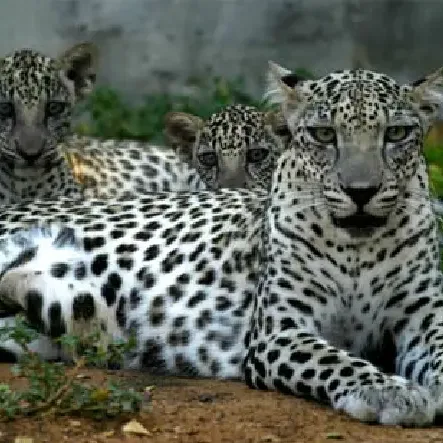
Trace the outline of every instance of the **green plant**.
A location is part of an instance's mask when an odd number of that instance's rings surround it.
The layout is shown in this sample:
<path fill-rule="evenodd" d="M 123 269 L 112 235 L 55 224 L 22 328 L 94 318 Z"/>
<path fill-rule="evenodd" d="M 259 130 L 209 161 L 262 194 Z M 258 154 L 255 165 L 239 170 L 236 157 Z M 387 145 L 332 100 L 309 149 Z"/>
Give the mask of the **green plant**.
<path fill-rule="evenodd" d="M 428 144 L 425 148 L 425 154 L 427 161 L 429 165 L 429 170 L 431 190 L 436 196 L 443 198 L 443 146 L 440 146 L 432 144 Z"/>
<path fill-rule="evenodd" d="M 170 111 L 181 111 L 195 114 L 205 118 L 229 104 L 239 103 L 261 107 L 261 103 L 243 92 L 244 88 L 242 80 L 229 81 L 220 77 L 214 77 L 204 85 L 199 86 L 200 92 L 194 97 L 181 95 L 173 96 L 169 94 L 151 94 L 146 96 L 140 105 L 132 106 L 128 105 L 117 92 L 107 87 L 98 87 L 84 106 L 78 111 L 88 113 L 91 122 L 78 125 L 76 131 L 82 134 L 106 138 L 123 139 L 130 139 L 155 142 L 161 142 L 163 137 L 164 115 Z"/>
<path fill-rule="evenodd" d="M 96 366 L 101 367 L 110 362 L 105 348 L 97 346 L 100 334 L 95 332 L 82 338 L 71 335 L 65 335 L 60 338 L 60 342 L 68 354 L 72 356 L 74 364 L 68 368 L 62 363 L 44 361 L 36 354 L 30 351 L 29 344 L 38 337 L 35 330 L 29 327 L 22 317 L 18 316 L 14 327 L 5 327 L 0 329 L 0 340 L 12 339 L 22 348 L 23 354 L 18 363 L 11 368 L 15 376 L 26 378 L 26 387 L 21 391 L 12 390 L 8 384 L 0 384 L 0 421 L 12 420 L 20 416 L 43 415 L 64 415 L 88 417 L 96 419 L 134 414 L 148 406 L 146 400 L 151 398 L 121 383 L 108 382 L 104 387 L 89 384 L 79 376 L 81 370 L 89 366 Z M 122 362 L 123 354 L 134 346 L 134 340 L 116 342 L 111 345 L 113 362 Z M 81 356 L 77 357 L 78 353 L 81 348 Z"/>

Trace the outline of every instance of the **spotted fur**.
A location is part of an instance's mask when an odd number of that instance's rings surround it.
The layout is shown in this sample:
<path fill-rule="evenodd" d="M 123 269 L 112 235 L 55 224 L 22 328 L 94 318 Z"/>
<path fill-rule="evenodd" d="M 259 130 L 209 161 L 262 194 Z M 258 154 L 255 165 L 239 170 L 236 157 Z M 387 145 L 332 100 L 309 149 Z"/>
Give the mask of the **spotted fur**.
<path fill-rule="evenodd" d="M 197 171 L 184 162 L 173 149 L 139 141 L 125 140 L 102 140 L 97 138 L 84 136 L 74 136 L 59 146 L 64 157 L 76 182 L 82 187 L 82 195 L 87 198 L 96 197 L 106 198 L 121 195 L 131 195 L 144 194 L 148 192 L 198 190 L 203 190 L 207 188 Z"/>
<path fill-rule="evenodd" d="M 385 75 L 365 70 L 335 72 L 320 79 L 289 86 L 285 81 L 288 71 L 271 63 L 269 96 L 280 105 L 293 140 L 277 161 L 269 196 L 245 190 L 227 190 L 140 196 L 131 200 L 106 200 L 37 202 L 5 207 L 0 218 L 0 298 L 4 311 L 22 310 L 41 332 L 53 338 L 91 321 L 99 322 L 110 334 L 125 337 L 133 333 L 138 343 L 134 355 L 128 355 L 127 366 L 160 372 L 224 378 L 243 378 L 250 387 L 306 396 L 327 403 L 359 420 L 414 426 L 428 426 L 443 409 L 443 280 L 439 265 L 436 219 L 429 197 L 427 168 L 422 154 L 423 138 L 441 108 L 442 69 L 416 86 L 401 86 Z"/>

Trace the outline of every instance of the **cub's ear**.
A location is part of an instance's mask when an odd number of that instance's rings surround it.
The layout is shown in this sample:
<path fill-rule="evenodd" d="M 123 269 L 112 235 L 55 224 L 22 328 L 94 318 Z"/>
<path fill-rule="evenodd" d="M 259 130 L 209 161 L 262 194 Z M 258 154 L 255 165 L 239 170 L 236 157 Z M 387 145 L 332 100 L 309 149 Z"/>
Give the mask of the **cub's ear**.
<path fill-rule="evenodd" d="M 166 114 L 164 121 L 165 125 L 164 134 L 167 142 L 183 159 L 189 162 L 192 161 L 194 144 L 197 138 L 199 132 L 203 126 L 204 122 L 200 117 L 190 114 L 182 112 L 170 112 Z"/>
<path fill-rule="evenodd" d="M 443 66 L 436 71 L 429 75 L 414 82 L 406 87 L 413 101 L 417 106 L 422 116 L 430 127 L 436 121 L 442 120 L 443 114 Z"/>
<path fill-rule="evenodd" d="M 73 46 L 67 50 L 58 58 L 61 68 L 61 76 L 63 81 L 69 86 L 72 91 L 76 101 L 86 98 L 92 91 L 96 82 L 96 78 L 99 52 L 97 47 L 93 43 L 85 42 Z"/>

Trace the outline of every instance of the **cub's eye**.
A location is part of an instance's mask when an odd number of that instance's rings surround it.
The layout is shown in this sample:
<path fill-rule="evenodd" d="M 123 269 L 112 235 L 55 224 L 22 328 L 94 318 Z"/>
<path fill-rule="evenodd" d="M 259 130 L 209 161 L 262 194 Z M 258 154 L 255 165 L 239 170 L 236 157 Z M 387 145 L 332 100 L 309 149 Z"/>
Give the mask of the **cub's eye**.
<path fill-rule="evenodd" d="M 0 105 L 0 118 L 6 119 L 11 118 L 13 117 L 14 113 L 14 108 L 11 102 L 1 102 Z"/>
<path fill-rule="evenodd" d="M 269 152 L 267 149 L 261 148 L 255 148 L 253 149 L 249 149 L 247 153 L 246 158 L 247 162 L 251 163 L 255 163 L 259 162 L 263 160 L 268 156 Z"/>
<path fill-rule="evenodd" d="M 217 158 L 215 153 L 211 152 L 206 152 L 198 154 L 197 159 L 198 157 L 199 162 L 205 166 L 210 167 L 215 166 L 217 162 Z"/>
<path fill-rule="evenodd" d="M 335 143 L 336 139 L 336 134 L 334 129 L 329 127 L 308 127 L 307 129 L 310 134 L 318 143 L 327 144 Z"/>
<path fill-rule="evenodd" d="M 47 116 L 54 116 L 58 115 L 62 113 L 66 107 L 66 103 L 55 101 L 50 101 L 52 102 L 48 102 L 46 108 L 46 112 Z"/>
<path fill-rule="evenodd" d="M 413 129 L 413 126 L 402 126 L 398 125 L 396 126 L 391 126 L 386 129 L 385 136 L 385 142 L 392 143 L 397 143 L 402 141 L 409 136 L 409 135 Z"/>

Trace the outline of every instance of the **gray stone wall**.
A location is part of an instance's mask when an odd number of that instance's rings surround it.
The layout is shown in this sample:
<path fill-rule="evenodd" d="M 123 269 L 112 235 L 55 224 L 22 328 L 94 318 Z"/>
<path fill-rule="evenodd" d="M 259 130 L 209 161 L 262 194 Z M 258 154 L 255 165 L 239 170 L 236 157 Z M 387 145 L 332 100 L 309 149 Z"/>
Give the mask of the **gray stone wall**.
<path fill-rule="evenodd" d="M 54 55 L 67 46 L 80 40 L 92 40 L 100 47 L 102 56 L 99 82 L 119 89 L 128 99 L 135 100 L 148 91 L 191 92 L 196 79 L 207 77 L 212 73 L 232 78 L 242 74 L 245 78 L 248 91 L 256 95 L 262 92 L 267 60 L 271 59 L 290 68 L 305 67 L 321 75 L 330 70 L 361 65 L 384 71 L 403 81 L 418 77 L 443 65 L 443 0 L 0 0 L 0 54 L 21 47 L 32 47 Z"/>

